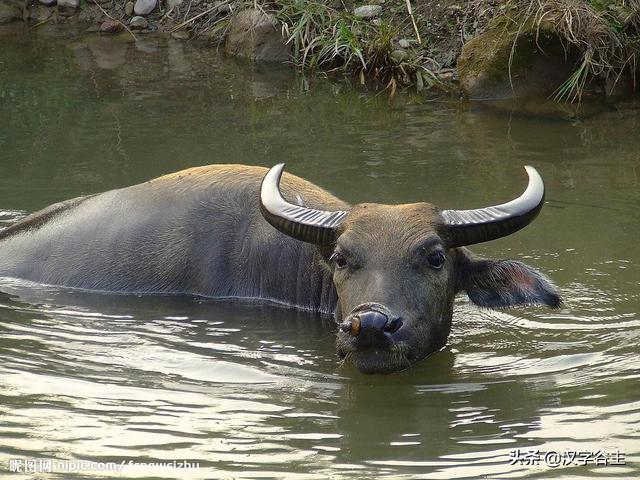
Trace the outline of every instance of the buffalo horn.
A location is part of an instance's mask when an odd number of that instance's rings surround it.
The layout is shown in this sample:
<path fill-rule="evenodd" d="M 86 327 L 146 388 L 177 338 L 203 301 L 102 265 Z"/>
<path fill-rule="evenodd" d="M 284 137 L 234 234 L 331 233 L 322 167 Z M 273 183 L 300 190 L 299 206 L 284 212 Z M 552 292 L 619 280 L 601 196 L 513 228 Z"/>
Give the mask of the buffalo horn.
<path fill-rule="evenodd" d="M 528 186 L 521 196 L 509 202 L 500 205 L 470 210 L 444 210 L 440 212 L 444 222 L 446 235 L 449 241 L 449 246 L 457 247 L 479 243 L 495 239 L 509 235 L 523 228 L 533 221 L 538 214 L 544 202 L 544 183 L 538 172 L 532 166 L 525 166 L 529 179 Z"/>
<path fill-rule="evenodd" d="M 269 170 L 262 181 L 260 196 L 260 206 L 263 217 L 273 226 L 281 232 L 293 238 L 306 242 L 323 245 L 331 244 L 336 239 L 336 229 L 349 212 L 343 211 L 336 211 L 332 212 L 308 208 L 289 203 L 282 197 L 279 184 L 286 164 L 282 163 L 276 165 Z"/>

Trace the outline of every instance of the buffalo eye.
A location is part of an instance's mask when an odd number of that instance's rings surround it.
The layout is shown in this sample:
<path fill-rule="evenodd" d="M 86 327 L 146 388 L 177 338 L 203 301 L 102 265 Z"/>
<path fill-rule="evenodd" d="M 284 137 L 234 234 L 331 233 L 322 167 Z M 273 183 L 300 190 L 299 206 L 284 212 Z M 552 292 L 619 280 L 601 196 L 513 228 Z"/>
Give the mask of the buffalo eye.
<path fill-rule="evenodd" d="M 440 251 L 436 251 L 431 253 L 427 255 L 427 261 L 430 267 L 434 269 L 439 270 L 443 267 L 445 259 L 444 253 Z"/>
<path fill-rule="evenodd" d="M 347 261 L 345 257 L 340 253 L 339 252 L 335 252 L 330 256 L 329 260 L 335 264 L 337 269 L 343 269 L 347 267 Z"/>

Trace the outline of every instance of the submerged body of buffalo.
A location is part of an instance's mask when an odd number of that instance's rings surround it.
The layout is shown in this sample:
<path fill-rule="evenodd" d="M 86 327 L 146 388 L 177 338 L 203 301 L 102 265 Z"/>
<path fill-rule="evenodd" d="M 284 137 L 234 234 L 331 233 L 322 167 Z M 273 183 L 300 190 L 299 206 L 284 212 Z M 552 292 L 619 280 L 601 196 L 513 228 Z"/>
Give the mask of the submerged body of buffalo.
<path fill-rule="evenodd" d="M 0 274 L 47 284 L 113 292 L 190 294 L 216 298 L 230 297 L 267 299 L 325 313 L 334 312 L 336 297 L 330 272 L 319 265 L 315 246 L 287 238 L 262 219 L 258 205 L 258 195 L 264 168 L 210 166 L 169 175 L 142 184 L 62 202 L 29 216 L 0 234 Z M 346 205 L 310 183 L 292 177 L 284 182 L 285 191 L 303 196 L 306 202 L 341 208 Z"/>
<path fill-rule="evenodd" d="M 487 308 L 537 302 L 557 307 L 559 298 L 552 284 L 544 276 L 522 263 L 506 260 L 479 260 L 461 245 L 483 241 L 515 231 L 531 221 L 542 205 L 543 191 L 523 211 L 503 222 L 510 231 L 496 234 L 493 220 L 475 224 L 463 231 L 460 224 L 486 213 L 442 211 L 427 203 L 404 205 L 359 204 L 353 207 L 303 179 L 274 170 L 238 165 L 218 165 L 190 169 L 126 188 L 70 200 L 49 207 L 18 222 L 0 233 L 0 275 L 55 285 L 114 292 L 191 294 L 219 298 L 263 299 L 323 313 L 334 313 L 338 325 L 337 352 L 365 373 L 380 373 L 400 370 L 445 345 L 450 329 L 455 294 L 464 290 L 473 302 Z"/>

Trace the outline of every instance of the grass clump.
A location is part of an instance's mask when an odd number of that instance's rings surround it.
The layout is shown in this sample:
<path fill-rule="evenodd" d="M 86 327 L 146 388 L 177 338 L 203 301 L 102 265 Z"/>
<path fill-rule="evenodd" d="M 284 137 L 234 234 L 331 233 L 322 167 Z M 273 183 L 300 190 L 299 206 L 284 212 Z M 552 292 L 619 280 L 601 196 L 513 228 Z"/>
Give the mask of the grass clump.
<path fill-rule="evenodd" d="M 282 24 L 286 36 L 293 47 L 294 62 L 303 70 L 321 70 L 330 71 L 338 68 L 354 73 L 362 73 L 377 67 L 386 67 L 390 48 L 384 41 L 380 42 L 373 40 L 379 37 L 377 27 L 343 8 L 335 8 L 330 1 L 281 0 L 276 3 L 276 16 Z M 374 56 L 370 55 L 372 48 L 372 43 L 376 44 Z M 386 23 L 382 30 L 388 28 Z"/>
<path fill-rule="evenodd" d="M 394 92 L 398 85 L 411 84 L 420 87 L 442 86 L 435 72 L 442 66 L 426 56 L 424 46 L 411 39 L 412 48 L 400 48 L 397 40 L 414 35 L 410 16 L 406 10 L 407 0 L 388 0 L 385 4 L 383 14 L 375 18 L 364 18 L 356 14 L 355 9 L 345 7 L 344 3 L 324 0 L 275 0 L 267 6 L 277 17 L 288 40 L 292 45 L 294 61 L 299 68 L 306 71 L 345 72 L 356 76 L 363 83 L 389 86 Z M 423 76 L 429 80 L 423 81 Z"/>
<path fill-rule="evenodd" d="M 441 86 L 442 71 L 454 65 L 464 43 L 491 26 L 493 19 L 506 17 L 516 31 L 532 24 L 539 31 L 552 32 L 562 44 L 568 56 L 577 53 L 576 69 L 552 95 L 559 102 L 580 101 L 586 88 L 594 80 L 601 80 L 607 92 L 611 94 L 621 77 L 632 78 L 634 89 L 640 42 L 640 0 L 469 0 L 463 1 L 385 0 L 382 14 L 376 19 L 356 17 L 353 7 L 346 8 L 345 3 L 332 0 L 274 0 L 267 5 L 276 15 L 294 49 L 294 60 L 303 70 L 346 71 L 359 75 L 362 82 L 376 80 L 394 88 L 399 84 L 413 84 L 419 89 Z M 398 38 L 411 38 L 411 48 L 398 49 Z"/>
<path fill-rule="evenodd" d="M 287 41 L 292 47 L 293 61 L 301 70 L 346 73 L 355 76 L 364 84 L 385 86 L 394 91 L 398 86 L 411 85 L 419 90 L 450 85 L 442 79 L 456 79 L 456 62 L 465 43 L 490 29 L 505 28 L 515 34 L 514 49 L 520 33 L 530 35 L 532 26 L 540 34 L 539 45 L 543 45 L 542 34 L 562 44 L 567 59 L 576 59 L 574 71 L 552 95 L 555 100 L 562 102 L 580 101 L 585 90 L 596 83 L 601 83 L 610 94 L 623 77 L 627 84 L 631 78 L 634 88 L 640 42 L 640 0 L 332 0 L 226 0 L 227 11 L 230 16 L 244 9 L 257 8 L 276 17 Z M 196 19 L 190 9 L 193 0 L 186 0 L 174 15 L 195 19 L 189 27 L 196 34 L 204 32 L 223 39 L 229 24 L 228 15 L 215 10 Z M 366 17 L 357 14 L 357 8 L 367 4 L 374 5 L 378 12 L 374 15 Z M 513 52 L 506 66 L 511 73 Z"/>
<path fill-rule="evenodd" d="M 535 18 L 538 25 L 545 21 L 569 45 L 578 50 L 581 56 L 580 61 L 572 75 L 562 84 L 554 94 L 554 98 L 559 101 L 579 101 L 589 77 L 599 77 L 616 83 L 622 73 L 631 65 L 634 71 L 637 50 L 628 48 L 638 36 L 637 25 L 631 20 L 639 12 L 638 4 L 632 9 L 628 2 L 600 0 L 585 1 L 567 0 L 554 0 L 547 2 L 538 2 Z"/>
<path fill-rule="evenodd" d="M 554 33 L 565 48 L 565 52 L 577 52 L 578 59 L 573 72 L 566 80 L 551 96 L 557 101 L 564 102 L 579 102 L 587 86 L 592 80 L 598 80 L 605 85 L 606 93 L 610 94 L 623 76 L 631 77 L 634 90 L 640 41 L 640 0 L 509 0 L 498 5 L 489 0 L 476 0 L 471 2 L 473 12 L 493 12 L 489 14 L 507 16 L 516 28 L 533 24 L 537 30 Z"/>
<path fill-rule="evenodd" d="M 361 45 L 353 30 L 355 26 L 356 20 L 329 6 L 327 2 L 318 1 L 290 0 L 283 2 L 278 2 L 276 15 L 282 25 L 283 30 L 293 48 L 294 59 L 304 69 L 315 69 L 335 64 L 338 59 L 346 66 L 351 65 L 355 59 L 364 65 Z"/>

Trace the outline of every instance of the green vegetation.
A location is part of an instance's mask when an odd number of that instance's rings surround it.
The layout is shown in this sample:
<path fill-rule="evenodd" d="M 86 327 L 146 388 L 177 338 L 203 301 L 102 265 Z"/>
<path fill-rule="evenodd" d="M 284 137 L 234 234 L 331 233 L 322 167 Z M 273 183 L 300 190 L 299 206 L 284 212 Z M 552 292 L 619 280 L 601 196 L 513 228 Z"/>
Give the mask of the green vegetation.
<path fill-rule="evenodd" d="M 361 78 L 393 83 L 399 75 L 409 75 L 415 69 L 406 69 L 408 59 L 401 56 L 404 52 L 393 55 L 393 40 L 400 32 L 399 26 L 393 24 L 390 19 L 381 19 L 374 21 L 357 16 L 348 10 L 334 8 L 325 1 L 284 0 L 276 2 L 276 15 L 282 24 L 286 35 L 293 46 L 294 58 L 299 67 L 306 70 L 314 70 L 321 69 L 330 71 L 337 68 L 358 74 Z"/>
<path fill-rule="evenodd" d="M 273 0 L 257 4 L 263 11 L 274 14 L 282 26 L 283 32 L 293 49 L 294 63 L 303 71 L 321 71 L 331 73 L 346 73 L 359 79 L 361 83 L 390 88 L 393 93 L 398 86 L 415 85 L 419 90 L 434 87 L 448 88 L 440 79 L 445 75 L 451 76 L 450 72 L 455 56 L 447 43 L 459 43 L 459 34 L 449 28 L 456 25 L 447 21 L 441 25 L 439 21 L 454 10 L 447 10 L 454 2 L 449 1 L 439 2 L 435 9 L 435 2 L 398 0 L 351 2 L 331 0 Z M 364 5 L 374 5 L 381 13 L 367 17 L 358 14 L 357 8 Z M 256 4 L 249 0 L 245 6 L 250 9 Z"/>
<path fill-rule="evenodd" d="M 567 52 L 570 50 L 578 54 L 578 60 L 573 73 L 554 93 L 554 98 L 559 101 L 579 101 L 589 80 L 598 79 L 605 83 L 609 95 L 625 74 L 634 84 L 640 41 L 640 1 L 636 0 L 510 0 L 503 5 L 507 17 L 519 28 L 529 22 L 533 22 L 538 30 L 543 30 L 555 33 Z M 488 3 L 479 0 L 477 4 Z"/>
<path fill-rule="evenodd" d="M 579 102 L 586 91 L 595 90 L 609 93 L 634 91 L 640 45 L 640 0 L 220 0 L 213 2 L 184 0 L 170 9 L 162 1 L 156 13 L 159 30 L 191 36 L 209 37 L 222 42 L 231 25 L 234 14 L 246 9 L 259 9 L 275 17 L 293 53 L 293 61 L 300 70 L 349 75 L 374 88 L 387 88 L 393 93 L 399 88 L 429 89 L 434 88 L 459 90 L 452 85 L 460 72 L 460 84 L 464 87 L 464 62 L 473 75 L 496 78 L 496 84 L 506 76 L 508 89 L 513 72 L 520 73 L 537 60 L 541 51 L 558 63 L 565 63 L 556 76 L 567 80 L 554 79 L 551 97 L 560 102 Z M 124 13 L 125 0 L 114 0 L 109 9 L 111 17 L 127 22 Z M 37 24 L 50 21 L 50 14 Z M 94 6 L 87 4 L 85 13 Z"/>
<path fill-rule="evenodd" d="M 579 101 L 586 86 L 596 78 L 606 85 L 607 93 L 611 93 L 621 78 L 635 79 L 640 41 L 640 0 L 474 0 L 460 1 L 397 0 L 353 2 L 329 0 L 271 0 L 260 4 L 260 8 L 275 15 L 282 24 L 284 33 L 293 47 L 295 64 L 303 70 L 341 71 L 354 75 L 362 81 L 395 88 L 402 85 L 413 85 L 419 89 L 445 85 L 441 81 L 455 64 L 463 46 L 469 39 L 499 24 L 513 32 L 533 23 L 538 29 L 554 33 L 565 50 L 578 54 L 575 71 L 553 94 L 557 101 Z M 366 19 L 355 14 L 355 8 L 365 4 L 375 4 L 382 7 L 380 14 Z"/>

